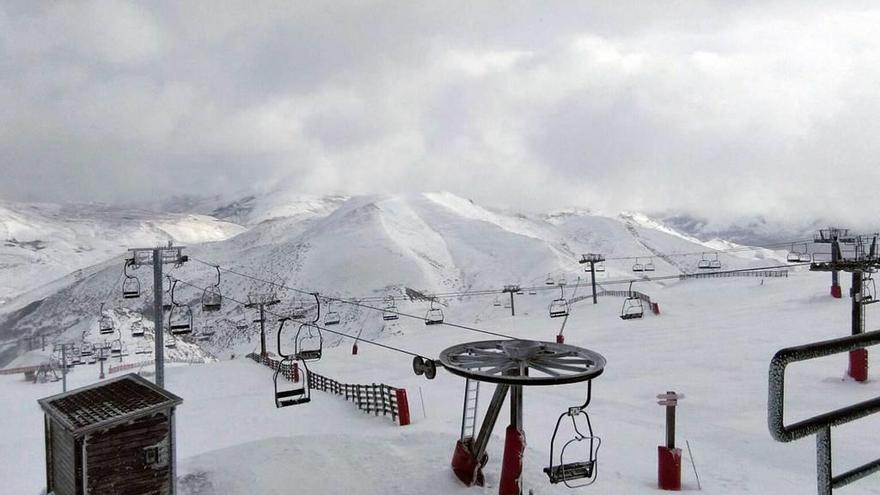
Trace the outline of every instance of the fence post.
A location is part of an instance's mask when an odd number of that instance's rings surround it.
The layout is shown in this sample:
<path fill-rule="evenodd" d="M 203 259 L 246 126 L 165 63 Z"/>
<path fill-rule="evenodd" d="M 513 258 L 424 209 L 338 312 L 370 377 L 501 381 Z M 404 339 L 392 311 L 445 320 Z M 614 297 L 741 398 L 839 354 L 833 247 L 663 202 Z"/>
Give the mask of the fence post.
<path fill-rule="evenodd" d="M 410 424 L 410 414 L 406 390 L 401 388 L 395 391 L 397 402 L 399 422 L 399 426 L 405 426 Z"/>

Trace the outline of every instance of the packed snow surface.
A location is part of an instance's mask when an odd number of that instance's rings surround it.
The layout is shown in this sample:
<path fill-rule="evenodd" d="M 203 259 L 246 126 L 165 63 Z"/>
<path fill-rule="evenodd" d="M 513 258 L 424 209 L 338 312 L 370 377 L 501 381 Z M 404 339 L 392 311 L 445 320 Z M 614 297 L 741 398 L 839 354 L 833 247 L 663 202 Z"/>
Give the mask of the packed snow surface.
<path fill-rule="evenodd" d="M 586 301 L 575 304 L 565 330 L 566 342 L 594 350 L 608 358 L 605 373 L 595 380 L 590 414 L 596 434 L 602 437 L 598 482 L 580 493 L 656 494 L 656 447 L 664 441 L 664 413 L 654 396 L 671 389 L 687 395 L 678 408 L 678 446 L 689 442 L 704 494 L 799 494 L 815 492 L 815 443 L 811 437 L 785 445 L 772 440 L 767 428 L 767 370 L 771 356 L 780 348 L 849 334 L 849 300 L 828 297 L 828 275 L 794 270 L 789 278 L 743 278 L 696 280 L 640 287 L 660 304 L 661 314 L 628 321 L 618 318 L 621 299 L 603 296 L 595 306 Z M 181 494 L 441 494 L 496 493 L 507 410 L 505 405 L 490 443 L 485 488 L 465 488 L 452 475 L 449 464 L 460 426 L 464 380 L 441 370 L 432 382 L 411 373 L 410 357 L 361 342 L 358 355 L 351 355 L 351 339 L 340 343 L 328 335 L 324 358 L 311 367 L 320 374 L 348 383 L 383 383 L 407 389 L 414 424 L 398 427 L 389 418 L 366 415 L 337 396 L 313 390 L 310 404 L 278 410 L 273 405 L 271 371 L 242 357 L 241 351 L 256 349 L 256 342 L 238 342 L 235 359 L 196 365 L 171 365 L 167 370 L 167 388 L 185 399 L 178 411 L 177 436 L 179 489 Z M 35 399 L 60 392 L 60 383 L 31 384 L 16 376 L 0 376 L 0 479 L 4 480 L 4 493 L 37 494 L 45 485 L 42 417 Z M 790 422 L 879 395 L 880 387 L 876 371 L 866 384 L 844 380 L 845 355 L 791 365 L 787 376 L 786 422 Z M 538 494 L 572 493 L 563 487 L 550 485 L 541 470 L 548 462 L 550 438 L 559 413 L 584 399 L 584 385 L 527 388 L 524 393 L 526 441 L 524 487 Z M 448 320 L 528 339 L 553 341 L 561 323 L 546 316 L 551 292 L 517 296 L 517 317 L 492 304 L 492 296 L 451 299 L 444 308 Z M 369 311 L 334 328 L 350 336 L 367 327 L 380 342 L 431 357 L 454 343 L 494 338 L 446 326 L 426 326 L 415 318 L 383 323 L 381 315 Z M 838 473 L 877 457 L 877 437 L 880 420 L 877 416 L 834 429 L 834 470 Z M 97 366 L 83 365 L 68 375 L 72 387 L 97 381 Z M 845 488 L 846 494 L 879 494 L 876 475 Z M 682 471 L 685 491 L 698 489 L 687 449 Z M 425 304 L 401 303 L 400 311 L 422 315 Z M 489 401 L 491 386 L 481 389 L 481 415 Z M 876 305 L 867 310 L 868 328 L 875 328 Z"/>

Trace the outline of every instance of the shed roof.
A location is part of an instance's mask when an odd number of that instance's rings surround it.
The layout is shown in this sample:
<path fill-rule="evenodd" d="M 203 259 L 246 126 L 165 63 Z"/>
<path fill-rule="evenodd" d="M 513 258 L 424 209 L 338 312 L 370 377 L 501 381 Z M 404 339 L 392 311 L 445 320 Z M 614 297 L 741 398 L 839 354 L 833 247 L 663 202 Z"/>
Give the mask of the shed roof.
<path fill-rule="evenodd" d="M 132 373 L 53 396 L 41 399 L 37 401 L 45 412 L 74 434 L 81 434 L 97 429 L 107 428 L 116 424 L 179 405 L 183 402 L 181 398 L 137 375 Z"/>

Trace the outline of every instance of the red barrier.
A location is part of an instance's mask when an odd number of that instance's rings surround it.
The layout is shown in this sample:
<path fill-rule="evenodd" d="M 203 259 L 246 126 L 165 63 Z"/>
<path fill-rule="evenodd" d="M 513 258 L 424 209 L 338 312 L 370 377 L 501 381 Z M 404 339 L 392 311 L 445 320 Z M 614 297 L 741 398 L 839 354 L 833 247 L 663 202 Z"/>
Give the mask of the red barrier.
<path fill-rule="evenodd" d="M 410 414 L 407 395 L 405 389 L 396 389 L 396 394 L 399 418 L 399 426 L 405 426 L 410 424 Z"/>
<path fill-rule="evenodd" d="M 300 380 L 300 375 L 298 363 L 293 363 L 292 374 L 292 381 L 297 384 Z"/>
<path fill-rule="evenodd" d="M 521 486 L 521 477 L 523 465 L 523 455 L 525 447 L 525 438 L 523 432 L 518 429 L 513 425 L 509 425 L 506 430 L 505 445 L 503 455 L 501 476 L 499 486 L 499 495 L 519 495 L 522 493 Z"/>
<path fill-rule="evenodd" d="M 659 303 L 653 303 L 652 302 L 651 307 L 653 314 L 658 315 L 660 315 L 660 312 Z"/>
<path fill-rule="evenodd" d="M 658 446 L 658 487 L 663 490 L 681 491 L 681 449 L 662 446 Z"/>
<path fill-rule="evenodd" d="M 556 339 L 556 343 L 560 344 L 564 344 L 564 336 L 560 334 L 557 334 Z"/>
<path fill-rule="evenodd" d="M 842 293 L 841 288 L 839 285 L 835 285 L 831 286 L 831 296 L 838 299 L 842 297 Z"/>
<path fill-rule="evenodd" d="M 849 352 L 849 366 L 848 375 L 856 381 L 863 382 L 867 381 L 868 377 L 868 351 L 865 349 L 858 349 Z"/>
<path fill-rule="evenodd" d="M 468 486 L 483 486 L 484 482 L 484 477 L 481 468 L 489 458 L 484 454 L 483 462 L 478 462 L 471 450 L 473 438 L 468 438 L 464 440 L 457 440 L 451 464 L 453 472 L 459 480 Z"/>

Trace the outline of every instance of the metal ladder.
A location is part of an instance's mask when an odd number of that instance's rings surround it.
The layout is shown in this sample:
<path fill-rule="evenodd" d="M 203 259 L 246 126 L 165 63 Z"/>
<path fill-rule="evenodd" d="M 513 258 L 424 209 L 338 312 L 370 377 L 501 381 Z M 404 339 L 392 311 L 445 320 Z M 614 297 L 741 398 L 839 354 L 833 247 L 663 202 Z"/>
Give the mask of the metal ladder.
<path fill-rule="evenodd" d="M 475 380 L 466 379 L 462 421 L 461 432 L 461 439 L 470 438 L 474 438 L 475 434 L 475 425 L 477 417 L 479 390 L 480 382 Z"/>

